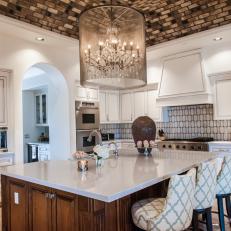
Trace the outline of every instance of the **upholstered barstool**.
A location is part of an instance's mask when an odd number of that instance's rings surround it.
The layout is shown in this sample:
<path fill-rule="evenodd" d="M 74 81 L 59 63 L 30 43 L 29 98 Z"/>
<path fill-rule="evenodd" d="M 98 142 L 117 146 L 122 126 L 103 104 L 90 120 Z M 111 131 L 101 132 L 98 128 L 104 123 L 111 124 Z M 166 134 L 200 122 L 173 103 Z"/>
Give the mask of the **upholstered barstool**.
<path fill-rule="evenodd" d="M 216 163 L 214 162 L 207 162 L 199 165 L 197 173 L 196 184 L 194 200 L 193 221 L 193 230 L 198 230 L 198 218 L 199 214 L 203 214 L 206 220 L 207 231 L 208 230 L 209 231 L 213 230 L 212 227 L 212 207 L 214 203 L 216 194 L 217 173 L 216 169 Z"/>
<path fill-rule="evenodd" d="M 220 173 L 218 174 L 217 183 L 217 190 L 216 195 L 218 207 L 218 211 L 220 227 L 221 231 L 225 231 L 224 211 L 223 204 L 223 199 L 225 199 L 226 203 L 226 207 L 227 213 L 229 220 L 230 223 L 231 219 L 231 205 L 230 201 L 231 193 L 231 156 L 225 156 L 224 159 L 221 169 Z"/>
<path fill-rule="evenodd" d="M 185 229 L 189 227 L 191 223 L 193 211 L 193 207 L 195 187 L 195 182 L 196 170 L 192 169 L 185 175 L 176 175 L 172 177 L 169 183 L 168 193 L 166 198 L 156 198 L 158 199 L 151 198 L 142 200 L 135 203 L 132 207 L 132 216 L 134 224 L 138 227 L 144 230 L 153 231 L 180 231 Z"/>

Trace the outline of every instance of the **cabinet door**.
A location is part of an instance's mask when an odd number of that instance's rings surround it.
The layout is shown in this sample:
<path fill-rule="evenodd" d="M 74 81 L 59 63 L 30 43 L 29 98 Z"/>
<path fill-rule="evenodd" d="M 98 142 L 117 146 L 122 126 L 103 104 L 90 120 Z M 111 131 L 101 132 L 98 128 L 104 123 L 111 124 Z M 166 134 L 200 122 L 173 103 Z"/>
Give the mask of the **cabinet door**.
<path fill-rule="evenodd" d="M 145 109 L 145 104 L 146 104 L 145 100 L 145 96 L 146 92 L 134 92 L 134 120 L 140 116 L 144 116 L 146 114 Z"/>
<path fill-rule="evenodd" d="M 6 88 L 7 90 L 6 82 L 6 78 L 4 77 L 0 77 L 0 126 L 6 126 L 7 124 L 7 93 Z"/>
<path fill-rule="evenodd" d="M 122 93 L 121 96 L 121 121 L 124 122 L 132 122 L 133 117 L 132 112 L 132 97 L 131 93 Z"/>
<path fill-rule="evenodd" d="M 119 122 L 120 118 L 120 113 L 118 112 L 120 112 L 119 108 L 120 104 L 119 99 L 119 93 L 115 92 L 116 93 L 108 93 L 107 98 L 108 117 L 108 121 L 111 122 Z"/>
<path fill-rule="evenodd" d="M 54 230 L 57 231 L 62 231 L 66 230 L 71 231 L 76 231 L 77 229 L 77 215 L 76 211 L 77 205 L 76 200 L 77 202 L 75 195 L 68 193 L 60 191 L 55 191 L 55 196 L 56 194 L 55 200 L 53 200 L 53 212 Z"/>
<path fill-rule="evenodd" d="M 12 180 L 10 179 L 8 184 L 9 186 L 9 201 L 5 202 L 10 204 L 9 205 L 9 218 L 8 222 L 9 226 L 9 231 L 28 231 L 28 206 L 27 208 L 28 202 L 28 195 L 27 186 L 25 182 L 23 182 L 16 180 Z M 16 226 L 14 225 L 17 224 Z"/>
<path fill-rule="evenodd" d="M 41 97 L 41 112 L 42 114 L 41 117 L 42 115 L 41 120 L 42 124 L 47 124 L 47 96 L 46 94 L 42 94 Z"/>
<path fill-rule="evenodd" d="M 80 86 L 76 86 L 76 99 L 81 100 L 86 100 L 87 96 L 87 93 L 86 88 Z"/>
<path fill-rule="evenodd" d="M 41 106 L 40 95 L 36 95 L 35 97 L 35 101 L 36 113 L 36 124 L 41 124 Z"/>
<path fill-rule="evenodd" d="M 161 121 L 161 108 L 156 105 L 156 101 L 157 95 L 158 95 L 157 90 L 151 90 L 147 92 L 147 115 L 152 119 L 155 121 Z"/>
<path fill-rule="evenodd" d="M 96 89 L 91 88 L 87 89 L 87 99 L 94 101 L 97 101 L 98 99 L 98 90 Z"/>
<path fill-rule="evenodd" d="M 107 122 L 107 118 L 108 119 L 107 117 L 106 104 L 106 93 L 104 92 L 100 92 L 99 97 L 100 113 L 100 122 L 103 123 Z"/>
<path fill-rule="evenodd" d="M 30 231 L 51 231 L 52 225 L 52 212 L 51 205 L 52 201 L 49 197 L 50 189 L 42 186 L 35 185 L 31 184 L 33 185 L 30 185 L 29 194 L 29 200 L 30 226 Z"/>
<path fill-rule="evenodd" d="M 215 119 L 222 120 L 231 119 L 231 109 L 230 105 L 231 91 L 231 79 L 223 79 L 225 80 L 220 80 L 216 81 L 215 88 L 215 107 L 214 105 L 215 113 Z"/>

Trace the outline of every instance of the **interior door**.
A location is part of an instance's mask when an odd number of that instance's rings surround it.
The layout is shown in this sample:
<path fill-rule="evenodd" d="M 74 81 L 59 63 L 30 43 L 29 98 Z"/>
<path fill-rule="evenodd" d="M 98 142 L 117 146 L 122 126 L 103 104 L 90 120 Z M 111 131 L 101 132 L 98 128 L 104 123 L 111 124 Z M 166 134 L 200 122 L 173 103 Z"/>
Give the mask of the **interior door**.
<path fill-rule="evenodd" d="M 52 212 L 51 205 L 52 201 L 49 197 L 50 189 L 43 186 L 34 185 L 30 185 L 29 194 L 29 207 L 30 221 L 29 219 L 30 227 L 30 231 L 52 231 Z"/>

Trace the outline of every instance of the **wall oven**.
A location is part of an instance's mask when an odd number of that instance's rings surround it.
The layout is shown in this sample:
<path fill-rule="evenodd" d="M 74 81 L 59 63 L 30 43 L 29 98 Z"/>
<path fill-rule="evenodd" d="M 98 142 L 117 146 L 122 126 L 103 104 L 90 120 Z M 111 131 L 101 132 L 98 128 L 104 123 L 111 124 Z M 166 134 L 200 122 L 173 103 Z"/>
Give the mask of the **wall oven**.
<path fill-rule="evenodd" d="M 100 124 L 99 117 L 99 103 L 97 102 L 90 102 L 76 101 L 75 104 L 76 122 L 76 130 L 90 130 L 99 129 Z"/>

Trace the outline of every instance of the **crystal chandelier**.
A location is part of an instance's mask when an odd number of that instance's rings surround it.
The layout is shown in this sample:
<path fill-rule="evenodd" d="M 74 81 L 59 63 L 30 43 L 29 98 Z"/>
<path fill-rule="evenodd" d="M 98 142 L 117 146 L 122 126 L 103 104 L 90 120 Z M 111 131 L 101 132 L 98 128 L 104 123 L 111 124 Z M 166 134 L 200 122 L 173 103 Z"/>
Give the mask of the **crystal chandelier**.
<path fill-rule="evenodd" d="M 123 89 L 124 88 L 132 88 L 142 86 L 146 84 L 146 54 L 145 43 L 144 18 L 142 14 L 135 10 L 129 7 L 109 5 L 111 6 L 101 6 L 90 9 L 81 14 L 79 21 L 80 41 L 80 61 L 81 81 L 83 85 L 96 84 L 100 86 L 106 87 Z"/>

